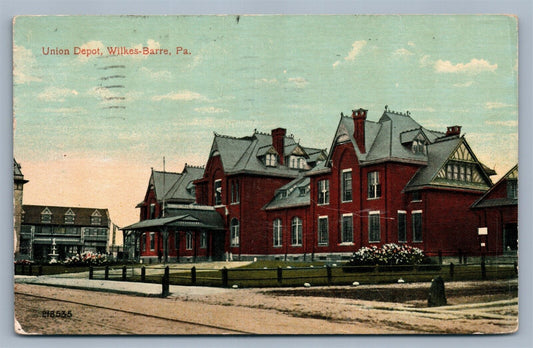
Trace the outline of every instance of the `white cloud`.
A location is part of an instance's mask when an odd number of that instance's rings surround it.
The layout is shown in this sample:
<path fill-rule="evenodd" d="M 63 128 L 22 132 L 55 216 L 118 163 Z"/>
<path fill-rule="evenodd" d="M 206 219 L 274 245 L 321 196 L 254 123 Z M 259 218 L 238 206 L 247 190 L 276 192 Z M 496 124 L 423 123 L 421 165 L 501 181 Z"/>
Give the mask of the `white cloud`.
<path fill-rule="evenodd" d="M 24 48 L 26 47 L 14 45 L 13 48 L 13 61 L 14 65 L 13 74 L 13 78 L 15 83 L 22 84 L 33 82 L 37 82 L 42 81 L 42 79 L 34 75 L 32 69 L 36 64 L 36 60 L 31 50 Z"/>
<path fill-rule="evenodd" d="M 421 57 L 420 62 L 420 66 L 424 67 L 432 64 L 432 60 L 430 59 L 430 55 L 425 55 Z"/>
<path fill-rule="evenodd" d="M 473 81 L 466 81 L 468 82 L 461 83 L 457 83 L 452 86 L 456 87 L 468 87 L 472 85 L 473 83 Z"/>
<path fill-rule="evenodd" d="M 492 72 L 496 70 L 498 66 L 497 64 L 491 64 L 487 61 L 483 59 L 472 59 L 471 61 L 465 64 L 463 63 L 453 64 L 449 61 L 437 60 L 434 65 L 436 72 L 443 73 L 479 73 L 488 71 Z"/>
<path fill-rule="evenodd" d="M 490 109 L 496 109 L 501 108 L 511 107 L 515 106 L 511 104 L 507 104 L 499 102 L 488 102 L 485 104 L 485 108 Z"/>
<path fill-rule="evenodd" d="M 152 39 L 148 39 L 146 44 L 138 44 L 132 47 L 135 49 L 139 49 L 137 50 L 142 51 L 144 47 L 146 47 L 151 50 L 161 49 L 160 43 Z M 133 55 L 130 57 L 137 58 L 141 58 L 145 59 L 149 57 L 149 55 L 139 54 L 137 55 Z"/>
<path fill-rule="evenodd" d="M 344 60 L 349 61 L 354 61 L 356 57 L 367 43 L 368 42 L 364 40 L 361 40 L 353 42 L 351 51 L 350 51 L 346 57 L 344 57 Z M 337 61 L 332 64 L 333 68 L 335 68 L 339 65 L 340 65 L 341 61 Z"/>
<path fill-rule="evenodd" d="M 101 41 L 93 41 L 95 40 L 84 43 L 80 47 L 79 45 L 80 49 L 91 50 L 99 49 L 99 51 L 102 55 L 107 54 L 107 51 L 104 45 Z M 90 58 L 97 57 L 97 55 L 92 55 L 88 56 L 83 54 L 80 54 L 76 57 L 82 62 L 87 62 Z"/>
<path fill-rule="evenodd" d="M 144 73 L 150 77 L 155 80 L 168 80 L 170 79 L 172 75 L 170 71 L 162 70 L 164 71 L 155 71 L 151 69 L 144 67 L 143 66 L 140 70 Z"/>
<path fill-rule="evenodd" d="M 308 82 L 305 78 L 299 77 L 295 78 L 289 78 L 288 81 L 289 83 L 293 83 L 296 87 L 301 88 L 306 87 L 304 86 L 308 84 Z"/>
<path fill-rule="evenodd" d="M 167 100 L 184 101 L 188 101 L 199 100 L 206 101 L 207 99 L 206 97 L 198 93 L 186 90 L 182 90 L 182 91 L 175 92 L 171 92 L 165 95 L 154 96 L 153 95 L 152 100 L 156 101 Z"/>
<path fill-rule="evenodd" d="M 210 107 L 199 107 L 194 109 L 196 112 L 201 113 L 210 113 L 208 114 L 223 113 L 228 112 L 228 110 L 220 108 L 216 108 L 212 106 Z"/>
<path fill-rule="evenodd" d="M 45 108 L 41 111 L 48 113 L 71 114 L 86 114 L 87 110 L 83 108 L 79 107 L 75 107 L 73 108 Z"/>
<path fill-rule="evenodd" d="M 408 44 L 409 46 L 414 47 L 416 46 L 414 42 L 409 41 Z"/>
<path fill-rule="evenodd" d="M 506 121 L 485 121 L 485 123 L 489 125 L 493 125 L 509 127 L 517 127 L 518 125 L 518 121 L 516 120 L 510 120 Z"/>
<path fill-rule="evenodd" d="M 37 98 L 46 101 L 52 101 L 61 102 L 65 101 L 65 98 L 69 96 L 73 96 L 78 95 L 77 91 L 72 89 L 52 87 L 48 87 L 42 92 L 38 94 Z"/>
<path fill-rule="evenodd" d="M 410 111 L 415 112 L 435 112 L 436 110 L 432 107 L 426 107 L 422 108 L 414 108 L 410 109 Z"/>
<path fill-rule="evenodd" d="M 393 54 L 399 56 L 409 56 L 414 54 L 408 50 L 404 48 L 399 48 L 401 49 L 397 49 Z"/>
<path fill-rule="evenodd" d="M 256 79 L 257 84 L 258 83 L 271 84 L 277 84 L 278 82 L 279 81 L 275 78 L 270 79 L 264 78 L 260 79 Z"/>

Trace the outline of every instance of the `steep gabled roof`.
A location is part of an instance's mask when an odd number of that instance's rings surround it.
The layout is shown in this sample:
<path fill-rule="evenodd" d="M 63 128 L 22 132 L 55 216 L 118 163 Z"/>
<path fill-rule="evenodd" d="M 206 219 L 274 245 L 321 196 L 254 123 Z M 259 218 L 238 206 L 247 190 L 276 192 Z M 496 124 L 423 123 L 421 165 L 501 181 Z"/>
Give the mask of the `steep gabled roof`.
<path fill-rule="evenodd" d="M 154 185 L 154 189 L 157 201 L 161 201 L 165 195 L 167 195 L 169 191 L 176 182 L 181 176 L 181 173 L 170 172 L 164 171 L 158 171 L 152 170 L 150 181 L 150 185 Z"/>
<path fill-rule="evenodd" d="M 253 136 L 248 136 L 240 138 L 222 135 L 215 133 L 213 144 L 211 150 L 210 157 L 219 155 L 226 174 L 243 173 L 290 177 L 296 177 L 301 170 L 290 168 L 286 165 L 266 166 L 262 158 L 268 153 L 277 153 L 272 143 L 272 135 L 258 132 L 254 132 Z M 296 142 L 292 136 L 284 136 L 284 153 L 277 155 L 285 157 L 291 154 L 298 146 L 305 152 L 310 163 L 314 163 L 319 158 L 323 156 L 323 149 L 309 148 L 301 146 Z M 312 162 L 309 154 L 312 153 Z"/>
<path fill-rule="evenodd" d="M 497 197 L 492 194 L 502 186 L 502 185 L 506 185 L 508 180 L 518 180 L 518 164 L 512 168 L 491 188 L 479 199 L 470 206 L 475 209 L 478 208 L 484 208 L 504 206 L 512 206 L 518 204 L 518 198 L 511 198 L 507 196 L 503 197 Z"/>
<path fill-rule="evenodd" d="M 172 203 L 172 202 L 179 203 L 191 203 L 195 202 L 196 198 L 194 194 L 192 183 L 194 181 L 201 178 L 203 176 L 204 168 L 200 167 L 190 166 L 186 164 L 182 172 L 177 180 L 167 192 L 164 198 L 167 202 Z"/>
<path fill-rule="evenodd" d="M 262 208 L 265 210 L 272 210 L 284 208 L 288 208 L 302 206 L 306 206 L 310 205 L 310 177 L 301 175 L 300 176 L 278 189 L 275 194 L 273 199 Z"/>

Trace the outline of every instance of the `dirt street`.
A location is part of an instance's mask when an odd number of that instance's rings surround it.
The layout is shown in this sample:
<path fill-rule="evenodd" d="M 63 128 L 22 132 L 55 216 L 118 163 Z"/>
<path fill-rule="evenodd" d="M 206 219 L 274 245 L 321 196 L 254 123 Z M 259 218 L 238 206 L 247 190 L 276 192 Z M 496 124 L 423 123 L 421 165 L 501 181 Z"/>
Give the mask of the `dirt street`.
<path fill-rule="evenodd" d="M 422 291 L 428 284 L 397 284 L 384 286 L 294 288 L 282 289 L 241 289 L 217 295 L 169 297 L 165 299 L 66 289 L 35 285 L 15 284 L 15 316 L 25 332 L 41 334 L 244 334 L 361 334 L 442 333 L 466 334 L 477 333 L 510 333 L 518 328 L 518 302 L 516 296 L 516 282 L 503 282 L 463 283 L 447 283 L 448 305 L 443 307 L 427 308 L 422 300 L 405 296 L 395 297 L 396 302 L 383 302 L 392 300 L 383 295 L 395 292 L 405 294 Z M 70 311 L 72 317 L 52 318 L 42 311 Z M 384 298 L 379 302 L 367 297 L 370 292 Z M 490 291 L 490 289 L 500 289 L 508 287 L 509 291 Z M 363 299 L 357 293 L 366 294 L 367 298 Z M 35 296 L 49 297 L 55 300 L 39 298 Z"/>

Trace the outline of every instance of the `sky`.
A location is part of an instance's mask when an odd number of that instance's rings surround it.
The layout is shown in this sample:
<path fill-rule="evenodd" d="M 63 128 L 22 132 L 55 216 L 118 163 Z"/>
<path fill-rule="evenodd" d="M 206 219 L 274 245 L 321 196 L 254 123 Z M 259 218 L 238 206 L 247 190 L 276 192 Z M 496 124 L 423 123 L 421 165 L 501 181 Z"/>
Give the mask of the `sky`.
<path fill-rule="evenodd" d="M 329 148 L 341 113 L 348 114 L 355 108 L 368 108 L 368 119 L 377 122 L 387 104 L 390 110 L 406 112 L 427 129 L 443 131 L 450 125 L 459 125 L 479 160 L 498 172 L 494 182 L 518 162 L 518 70 L 517 23 L 515 17 L 498 15 L 472 16 L 412 16 L 99 16 L 17 17 L 14 26 L 13 58 L 14 132 L 14 155 L 28 181 L 24 188 L 24 204 L 56 205 L 107 208 L 114 223 L 122 227 L 138 221 L 139 211 L 134 207 L 144 199 L 151 168 L 162 170 L 164 157 L 166 171 L 181 172 L 185 164 L 205 165 L 215 132 L 235 136 L 251 135 L 255 129 L 265 133 L 282 126 L 305 146 Z M 108 53 L 116 47 L 141 51 L 132 55 L 115 55 Z M 168 54 L 143 55 L 143 48 L 157 54 L 166 49 Z"/>

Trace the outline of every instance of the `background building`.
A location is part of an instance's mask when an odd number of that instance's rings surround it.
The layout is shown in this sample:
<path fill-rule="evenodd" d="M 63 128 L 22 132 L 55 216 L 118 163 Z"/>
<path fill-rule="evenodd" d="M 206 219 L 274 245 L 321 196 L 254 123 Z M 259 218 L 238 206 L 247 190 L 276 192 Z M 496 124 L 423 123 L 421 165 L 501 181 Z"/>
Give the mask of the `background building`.
<path fill-rule="evenodd" d="M 29 181 L 24 179 L 24 176 L 21 171 L 21 167 L 14 158 L 13 177 L 14 175 L 13 210 L 14 236 L 14 253 L 15 259 L 20 259 L 20 241 L 21 221 L 22 215 L 23 193 L 23 185 Z"/>

